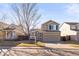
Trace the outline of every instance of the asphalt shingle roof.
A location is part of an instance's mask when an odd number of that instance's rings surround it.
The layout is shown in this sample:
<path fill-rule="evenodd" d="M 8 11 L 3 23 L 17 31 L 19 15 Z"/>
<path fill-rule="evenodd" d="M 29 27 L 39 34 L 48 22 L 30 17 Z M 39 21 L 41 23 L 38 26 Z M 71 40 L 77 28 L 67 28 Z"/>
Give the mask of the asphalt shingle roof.
<path fill-rule="evenodd" d="M 79 24 L 78 22 L 64 22 L 70 25 L 75 25 Z"/>

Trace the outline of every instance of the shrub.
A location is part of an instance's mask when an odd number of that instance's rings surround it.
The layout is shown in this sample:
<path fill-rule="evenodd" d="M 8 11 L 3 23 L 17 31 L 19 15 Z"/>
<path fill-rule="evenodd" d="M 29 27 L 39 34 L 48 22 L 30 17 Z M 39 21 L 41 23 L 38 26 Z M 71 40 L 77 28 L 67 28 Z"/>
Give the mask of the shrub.
<path fill-rule="evenodd" d="M 29 38 L 29 36 L 20 35 L 22 36 L 18 36 L 18 40 L 28 40 Z"/>
<path fill-rule="evenodd" d="M 36 45 L 42 47 L 46 46 L 45 45 L 45 44 L 41 42 L 37 42 Z"/>
<path fill-rule="evenodd" d="M 61 41 L 66 41 L 66 37 L 64 35 L 62 38 L 61 36 Z"/>

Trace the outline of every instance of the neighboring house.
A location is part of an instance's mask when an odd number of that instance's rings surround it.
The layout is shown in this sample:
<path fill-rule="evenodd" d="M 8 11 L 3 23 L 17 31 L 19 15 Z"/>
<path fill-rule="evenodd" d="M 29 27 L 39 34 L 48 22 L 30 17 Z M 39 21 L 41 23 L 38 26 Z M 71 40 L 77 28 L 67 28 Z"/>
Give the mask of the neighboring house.
<path fill-rule="evenodd" d="M 43 33 L 41 29 L 31 29 L 30 32 L 30 39 L 35 39 L 41 41 L 43 40 Z"/>
<path fill-rule="evenodd" d="M 42 24 L 40 29 L 31 29 L 30 32 L 30 36 L 31 34 L 30 38 L 35 39 L 46 42 L 54 42 L 52 41 L 56 42 L 54 41 L 60 41 L 60 37 L 59 24 L 56 22 L 52 20 L 50 20 Z M 25 34 L 22 32 L 22 28 L 23 27 L 12 24 L 8 25 L 10 24 L 6 24 L 1 22 L 0 25 L 0 39 L 4 39 L 9 40 L 17 39 L 18 36 L 20 35 L 20 36 Z"/>
<path fill-rule="evenodd" d="M 13 24 L 9 24 L 11 25 L 4 23 L 0 22 L 0 39 L 4 39 L 9 40 L 17 39 L 18 35 L 24 35 L 21 29 L 21 27 Z"/>
<path fill-rule="evenodd" d="M 60 41 L 60 37 L 59 24 L 56 22 L 52 20 L 50 20 L 46 22 L 41 25 L 41 29 L 36 29 L 38 30 L 34 29 L 36 30 L 32 30 L 31 34 L 32 32 L 32 35 L 36 33 L 36 36 L 40 37 L 42 36 L 42 41 L 47 42 L 51 42 Z M 40 36 L 38 36 L 38 35 L 39 35 Z"/>
<path fill-rule="evenodd" d="M 62 38 L 64 35 L 64 37 L 68 37 L 69 36 L 71 40 L 74 40 L 79 41 L 79 23 L 75 22 L 64 22 L 60 27 L 61 34 Z"/>

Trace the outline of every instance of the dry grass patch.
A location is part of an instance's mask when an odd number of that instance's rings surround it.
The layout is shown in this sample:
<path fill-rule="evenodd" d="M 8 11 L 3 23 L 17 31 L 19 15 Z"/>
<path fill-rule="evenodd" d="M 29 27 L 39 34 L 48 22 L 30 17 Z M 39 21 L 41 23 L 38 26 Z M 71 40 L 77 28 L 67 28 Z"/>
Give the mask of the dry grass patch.
<path fill-rule="evenodd" d="M 24 47 L 26 47 L 37 46 L 35 44 L 31 44 L 25 43 L 21 43 L 16 46 Z"/>
<path fill-rule="evenodd" d="M 32 44 L 25 43 L 21 43 L 16 46 L 18 46 L 27 47 L 25 46 L 30 47 L 32 46 L 33 48 L 33 46 L 42 47 L 46 45 L 42 42 L 37 42 Z"/>
<path fill-rule="evenodd" d="M 45 43 L 41 42 L 37 42 L 36 45 L 42 47 L 46 46 L 45 45 Z"/>
<path fill-rule="evenodd" d="M 35 42 L 31 43 L 27 43 L 27 41 L 0 41 L 0 46 L 15 46 L 19 47 L 17 46 L 24 47 L 33 47 L 38 46 L 36 47 L 41 47 L 45 46 L 43 42 L 39 42 L 33 43 Z"/>
<path fill-rule="evenodd" d="M 10 42 L 12 41 L 0 41 L 0 46 L 16 46 L 18 43 L 14 41 Z"/>

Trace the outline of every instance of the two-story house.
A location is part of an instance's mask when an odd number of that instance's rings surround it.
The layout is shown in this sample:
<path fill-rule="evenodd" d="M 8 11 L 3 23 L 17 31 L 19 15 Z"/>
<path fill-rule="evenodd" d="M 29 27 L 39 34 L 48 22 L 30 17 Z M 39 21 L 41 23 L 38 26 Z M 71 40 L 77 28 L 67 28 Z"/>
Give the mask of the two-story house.
<path fill-rule="evenodd" d="M 57 41 L 55 42 L 60 41 L 60 37 L 59 24 L 56 22 L 52 20 L 50 20 L 42 24 L 40 29 L 38 31 L 38 29 L 34 31 L 33 29 L 33 32 L 37 32 L 41 34 L 42 35 L 37 34 L 37 36 L 40 35 L 38 36 L 42 36 L 42 41 L 47 42 L 53 42 Z M 32 32 L 31 31 L 31 33 L 32 33 Z"/>
<path fill-rule="evenodd" d="M 60 30 L 61 31 L 61 35 L 62 37 L 65 36 L 65 37 L 69 36 L 71 40 L 74 40 L 79 41 L 79 23 L 75 22 L 64 22 L 60 27 L 59 31 Z"/>

